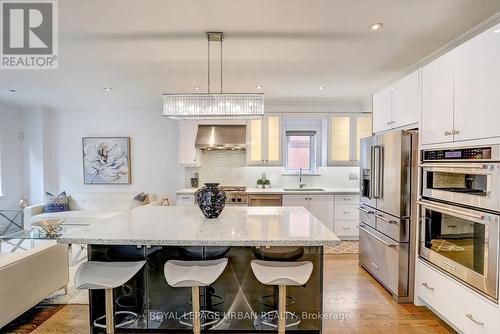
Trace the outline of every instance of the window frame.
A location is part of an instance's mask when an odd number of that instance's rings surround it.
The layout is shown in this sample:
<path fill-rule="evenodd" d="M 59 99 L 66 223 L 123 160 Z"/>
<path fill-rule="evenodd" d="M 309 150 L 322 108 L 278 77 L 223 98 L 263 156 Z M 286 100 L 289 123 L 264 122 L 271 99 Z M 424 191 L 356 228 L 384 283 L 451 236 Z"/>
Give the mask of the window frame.
<path fill-rule="evenodd" d="M 288 166 L 288 155 L 289 137 L 296 136 L 306 136 L 310 137 L 309 160 L 310 169 L 302 169 L 303 174 L 317 174 L 318 172 L 317 145 L 317 141 L 318 135 L 316 131 L 306 130 L 287 130 L 284 135 L 286 140 L 283 146 L 284 164 L 284 169 L 286 174 L 298 174 L 300 171 L 300 169 L 290 169 Z"/>

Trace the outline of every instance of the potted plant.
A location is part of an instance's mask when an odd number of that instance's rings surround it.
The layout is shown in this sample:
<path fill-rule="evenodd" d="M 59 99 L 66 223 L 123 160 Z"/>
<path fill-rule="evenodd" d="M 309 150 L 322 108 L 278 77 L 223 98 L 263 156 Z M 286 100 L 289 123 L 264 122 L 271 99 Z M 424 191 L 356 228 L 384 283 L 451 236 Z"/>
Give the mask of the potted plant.
<path fill-rule="evenodd" d="M 268 179 L 264 179 L 262 180 L 263 182 L 263 188 L 270 188 L 271 184 L 270 180 Z"/>
<path fill-rule="evenodd" d="M 264 179 L 258 179 L 257 182 L 257 188 L 264 188 Z"/>

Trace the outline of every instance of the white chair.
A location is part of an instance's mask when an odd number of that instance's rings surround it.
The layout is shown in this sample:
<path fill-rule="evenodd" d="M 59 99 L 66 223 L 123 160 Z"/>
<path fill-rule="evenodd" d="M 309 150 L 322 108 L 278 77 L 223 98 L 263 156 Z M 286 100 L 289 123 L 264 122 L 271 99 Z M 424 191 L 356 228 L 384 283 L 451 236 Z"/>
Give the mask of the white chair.
<path fill-rule="evenodd" d="M 122 311 L 114 312 L 113 289 L 123 285 L 139 272 L 147 261 L 125 262 L 107 262 L 89 261 L 82 264 L 78 269 L 75 276 L 75 288 L 81 290 L 87 289 L 90 290 L 105 289 L 105 315 L 94 320 L 94 326 L 101 328 L 106 328 L 106 333 L 110 334 L 114 333 L 114 329 L 122 327 L 132 323 L 137 320 L 139 314 L 129 311 Z M 133 318 L 120 323 L 115 326 L 114 321 L 115 314 L 129 315 Z M 105 325 L 98 323 L 105 318 Z"/>
<path fill-rule="evenodd" d="M 222 259 L 210 260 L 192 261 L 170 260 L 165 263 L 164 270 L 165 278 L 168 284 L 173 287 L 191 287 L 192 297 L 192 312 L 182 316 L 178 321 L 182 324 L 193 328 L 193 333 L 198 334 L 201 332 L 201 327 L 207 326 L 215 323 L 220 320 L 220 316 L 216 312 L 204 310 L 200 312 L 200 293 L 199 288 L 208 286 L 214 283 L 223 272 L 228 262 L 228 258 L 220 258 Z M 201 324 L 200 320 L 202 314 L 207 314 L 214 319 Z"/>
<path fill-rule="evenodd" d="M 274 310 L 263 314 L 261 319 L 262 324 L 276 328 L 278 328 L 278 333 L 285 333 L 286 327 L 297 326 L 300 322 L 300 318 L 291 312 L 286 312 L 286 286 L 300 286 L 306 284 L 312 273 L 313 269 L 313 265 L 311 261 L 291 262 L 268 261 L 258 260 L 252 260 L 251 265 L 252 271 L 259 282 L 266 285 L 273 285 L 279 287 L 279 297 L 278 310 Z"/>

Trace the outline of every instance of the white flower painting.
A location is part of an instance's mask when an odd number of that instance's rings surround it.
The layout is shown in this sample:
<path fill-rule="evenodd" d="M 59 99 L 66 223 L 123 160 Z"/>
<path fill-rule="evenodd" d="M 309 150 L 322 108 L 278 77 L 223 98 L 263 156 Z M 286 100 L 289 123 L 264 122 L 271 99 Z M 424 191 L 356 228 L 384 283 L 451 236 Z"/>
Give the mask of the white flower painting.
<path fill-rule="evenodd" d="M 111 137 L 107 138 L 95 137 L 86 137 L 82 139 L 83 150 L 84 184 L 130 184 L 130 137 Z"/>

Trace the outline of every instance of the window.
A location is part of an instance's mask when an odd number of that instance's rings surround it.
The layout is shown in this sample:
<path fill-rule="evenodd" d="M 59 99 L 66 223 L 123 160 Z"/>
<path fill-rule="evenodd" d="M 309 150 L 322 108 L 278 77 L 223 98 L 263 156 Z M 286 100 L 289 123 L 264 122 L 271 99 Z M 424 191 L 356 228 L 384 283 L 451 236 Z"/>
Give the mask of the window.
<path fill-rule="evenodd" d="M 301 168 L 304 173 L 316 173 L 316 131 L 286 131 L 286 148 L 285 152 L 286 156 L 286 166 L 287 172 L 298 172 Z"/>

